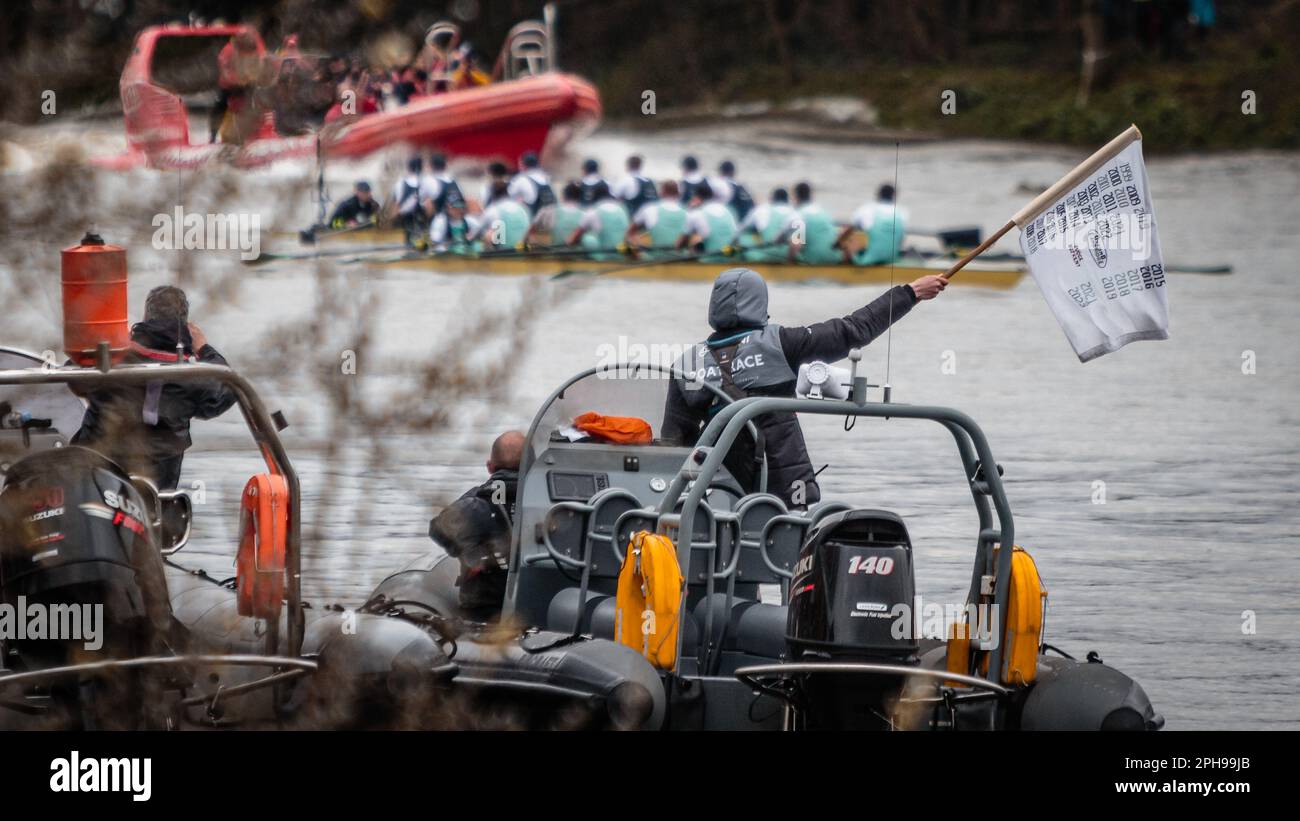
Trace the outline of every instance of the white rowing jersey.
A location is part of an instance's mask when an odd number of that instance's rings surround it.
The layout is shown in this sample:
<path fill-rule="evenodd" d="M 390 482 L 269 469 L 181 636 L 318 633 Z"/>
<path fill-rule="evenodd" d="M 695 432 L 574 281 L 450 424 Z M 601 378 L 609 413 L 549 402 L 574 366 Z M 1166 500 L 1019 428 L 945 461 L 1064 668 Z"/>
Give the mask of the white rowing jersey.
<path fill-rule="evenodd" d="M 421 196 L 423 180 L 420 176 L 410 174 L 400 179 L 393 187 L 392 202 L 397 203 L 397 210 L 399 214 L 406 215 L 412 213 L 422 200 Z"/>
<path fill-rule="evenodd" d="M 536 202 L 540 188 L 550 185 L 550 180 L 546 172 L 539 168 L 535 168 L 518 173 L 511 181 L 508 188 L 508 195 L 513 199 L 526 205 L 531 206 Z"/>
<path fill-rule="evenodd" d="M 734 192 L 732 183 L 728 178 L 720 176 L 713 176 L 708 178 L 708 182 L 713 193 L 714 200 L 725 205 L 731 202 Z"/>

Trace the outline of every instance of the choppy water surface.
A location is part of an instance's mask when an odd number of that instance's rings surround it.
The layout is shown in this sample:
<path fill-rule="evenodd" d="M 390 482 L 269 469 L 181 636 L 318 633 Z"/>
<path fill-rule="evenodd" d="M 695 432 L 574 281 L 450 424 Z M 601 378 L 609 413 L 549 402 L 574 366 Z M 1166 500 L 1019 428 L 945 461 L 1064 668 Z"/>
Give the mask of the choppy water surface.
<path fill-rule="evenodd" d="M 1177 275 L 1170 281 L 1171 340 L 1137 344 L 1084 366 L 1078 363 L 1029 277 L 1010 293 L 954 288 L 897 324 L 887 366 L 885 338 L 870 346 L 864 360 L 875 383 L 888 373 L 897 401 L 954 405 L 981 422 L 1006 473 L 1019 542 L 1033 551 L 1050 593 L 1048 640 L 1080 656 L 1091 648 L 1141 682 L 1173 728 L 1300 728 L 1294 684 L 1300 669 L 1300 524 L 1297 520 L 1300 375 L 1295 367 L 1300 160 L 1296 155 L 1238 155 L 1147 160 L 1162 240 L 1169 261 L 1234 264 L 1232 277 Z M 308 534 L 304 587 L 313 599 L 357 603 L 384 574 L 425 550 L 427 519 L 439 505 L 482 477 L 487 446 L 496 431 L 526 425 L 541 398 L 568 375 L 599 362 L 601 345 L 686 343 L 704 336 L 708 285 L 592 279 L 569 283 L 557 301 L 526 290 L 520 280 L 340 266 L 330 269 L 352 278 L 345 294 L 374 297 L 373 338 L 355 377 L 373 410 L 412 382 L 400 369 L 452 351 L 490 369 L 508 360 L 513 371 L 487 397 L 454 392 L 450 424 L 435 431 L 388 434 L 379 461 L 354 426 L 328 427 L 323 376 L 265 362 L 274 355 L 263 333 L 316 311 L 317 272 L 309 262 L 243 270 L 230 254 L 197 254 L 196 279 L 238 278 L 221 301 L 210 293 L 197 297 L 193 315 L 235 366 L 255 370 L 262 395 L 295 423 L 283 434 L 302 476 Z M 804 423 L 826 496 L 901 511 L 917 545 L 918 589 L 927 600 L 959 603 L 965 592 L 977 525 L 950 437 L 938 427 L 919 422 L 860 420 L 852 433 L 830 418 Z M 641 135 L 599 134 L 582 145 L 613 171 L 631 149 L 644 153 L 652 176 L 670 175 L 680 154 L 693 151 L 709 167 L 730 156 L 755 194 L 808 178 L 825 205 L 842 217 L 894 174 L 894 149 L 792 143 L 752 125 Z M 899 189 L 915 226 L 1000 225 L 1028 198 L 1017 186 L 1045 186 L 1079 159 L 1079 152 L 1000 144 L 958 143 L 907 147 L 899 153 Z M 197 427 L 186 479 L 205 483 L 195 540 L 182 557 L 230 576 L 239 488 L 255 467 L 237 414 Z M 771 290 L 773 321 L 797 325 L 848 312 L 878 294 L 880 286 L 775 285 Z M 222 209 L 255 208 L 266 227 L 290 229 L 310 221 L 312 206 L 287 202 L 282 186 L 309 177 L 309 168 L 279 168 L 260 176 L 247 175 Z M 49 239 L 48 289 L 7 306 L 4 344 L 57 347 L 57 248 L 74 237 Z M 132 247 L 132 304 L 138 311 L 147 288 L 171 279 L 176 256 Z M 510 321 L 474 330 L 475 317 L 526 299 L 537 307 L 521 340 Z M 140 172 L 109 183 L 111 192 L 183 190 L 181 175 Z M 362 175 L 379 181 L 382 162 L 329 169 L 336 194 Z M 149 231 L 107 213 L 99 222 L 105 233 Z M 439 388 L 417 399 L 425 407 L 447 406 L 449 392 Z M 1242 634 L 1246 610 L 1254 613 L 1257 633 Z M 1257 373 L 1242 373 L 1246 351 L 1254 351 Z M 344 444 L 339 454 L 327 456 L 327 439 Z M 956 373 L 941 371 L 945 357 L 956 361 Z"/>

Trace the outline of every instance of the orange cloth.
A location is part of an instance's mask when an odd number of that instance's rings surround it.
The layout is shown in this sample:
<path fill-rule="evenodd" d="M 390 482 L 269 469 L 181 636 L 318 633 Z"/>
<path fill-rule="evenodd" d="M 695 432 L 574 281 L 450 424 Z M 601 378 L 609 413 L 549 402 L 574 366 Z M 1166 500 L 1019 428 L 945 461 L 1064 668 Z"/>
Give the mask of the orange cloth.
<path fill-rule="evenodd" d="M 618 444 L 642 445 L 651 443 L 653 439 L 652 429 L 649 423 L 642 419 L 634 417 L 605 416 L 594 412 L 587 412 L 573 420 L 574 427 L 597 438 Z"/>

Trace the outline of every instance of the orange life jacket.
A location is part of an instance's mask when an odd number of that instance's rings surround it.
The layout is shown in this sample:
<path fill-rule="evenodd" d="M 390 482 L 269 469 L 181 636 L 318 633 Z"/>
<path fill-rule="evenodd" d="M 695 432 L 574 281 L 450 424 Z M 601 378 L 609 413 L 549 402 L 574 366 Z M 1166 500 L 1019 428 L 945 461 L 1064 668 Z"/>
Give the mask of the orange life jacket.
<path fill-rule="evenodd" d="M 658 669 L 671 670 L 675 667 L 684 578 L 681 572 L 673 542 L 665 536 L 640 530 L 630 540 L 618 580 L 616 596 L 616 641 L 640 652 Z"/>

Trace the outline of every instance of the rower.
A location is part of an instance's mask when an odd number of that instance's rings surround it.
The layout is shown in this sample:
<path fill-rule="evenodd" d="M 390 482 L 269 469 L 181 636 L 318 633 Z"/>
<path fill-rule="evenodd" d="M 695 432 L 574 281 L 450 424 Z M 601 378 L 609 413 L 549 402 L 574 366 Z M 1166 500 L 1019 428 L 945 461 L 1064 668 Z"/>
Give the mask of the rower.
<path fill-rule="evenodd" d="M 522 170 L 512 178 L 507 189 L 509 196 L 527 207 L 531 220 L 542 208 L 555 204 L 556 200 L 549 175 L 541 168 L 537 155 L 531 151 L 521 156 Z"/>
<path fill-rule="evenodd" d="M 714 332 L 700 345 L 691 345 L 676 364 L 668 392 L 660 438 L 667 444 L 691 447 L 724 400 L 717 399 L 722 394 L 733 400 L 751 396 L 794 397 L 799 366 L 813 361 L 834 362 L 847 356 L 851 349 L 865 346 L 909 312 L 918 300 L 932 299 L 946 287 L 946 279 L 933 275 L 923 276 L 908 285 L 898 285 L 850 314 L 803 327 L 788 328 L 768 322 L 768 287 L 757 271 L 734 267 L 721 273 L 714 283 L 707 318 Z M 767 468 L 767 488 L 792 508 L 815 504 L 821 495 L 796 414 L 789 412 L 769 412 L 753 419 L 761 434 Z M 725 464 L 747 492 L 758 490 L 758 473 L 752 441 L 737 440 L 727 454 Z M 701 380 L 716 390 L 700 390 Z"/>
<path fill-rule="evenodd" d="M 813 203 L 811 187 L 807 182 L 801 182 L 795 186 L 795 211 L 787 220 L 782 230 L 782 238 L 789 242 L 789 261 L 810 264 L 834 264 L 842 261 L 842 256 L 835 246 L 837 237 L 833 220 L 821 207 Z"/>
<path fill-rule="evenodd" d="M 453 176 L 448 172 L 446 158 L 440 154 L 433 154 L 430 159 L 431 173 L 423 177 L 421 185 L 421 203 L 428 219 L 432 219 L 454 204 L 464 209 L 466 205 L 462 191 Z"/>
<path fill-rule="evenodd" d="M 715 199 L 722 204 L 730 208 L 738 221 L 743 221 L 754 207 L 754 202 L 752 196 L 745 186 L 735 180 L 735 164 L 728 159 L 719 164 L 718 175 L 710 178 L 709 182 L 714 192 Z"/>
<path fill-rule="evenodd" d="M 429 233 L 431 250 L 439 252 L 465 253 L 475 249 L 471 236 L 476 230 L 479 223 L 477 219 L 467 213 L 466 205 L 462 200 L 448 201 L 446 208 L 433 218 Z"/>
<path fill-rule="evenodd" d="M 642 157 L 633 154 L 626 160 L 627 175 L 612 188 L 613 196 L 624 203 L 628 213 L 634 217 L 642 207 L 659 199 L 659 195 L 652 180 L 641 173 L 642 165 Z"/>
<path fill-rule="evenodd" d="M 644 205 L 633 215 L 626 236 L 627 245 L 657 249 L 670 249 L 675 247 L 686 229 L 687 211 L 678 201 L 679 189 L 676 181 L 668 180 L 663 183 L 659 199 Z M 642 236 L 646 241 L 639 241 Z"/>
<path fill-rule="evenodd" d="M 576 232 L 585 212 L 581 205 L 581 187 L 577 182 L 569 181 L 562 190 L 560 203 L 541 209 L 534 218 L 530 233 L 530 238 L 542 237 L 544 242 L 554 247 L 567 245 L 569 239 Z M 583 247 L 594 248 L 596 239 L 592 236 L 582 236 Z"/>
<path fill-rule="evenodd" d="M 699 254 L 719 254 L 728 248 L 737 231 L 736 220 L 728 208 L 714 200 L 712 188 L 707 181 L 702 181 L 695 187 L 683 232 L 677 243 L 679 249 L 690 248 Z"/>
<path fill-rule="evenodd" d="M 779 252 L 774 246 L 779 243 L 782 231 L 793 213 L 793 209 L 790 205 L 788 191 L 781 186 L 772 191 L 769 202 L 753 208 L 739 225 L 733 244 L 739 246 L 748 248 L 743 255 L 745 259 L 752 261 L 772 261 Z"/>
<path fill-rule="evenodd" d="M 423 159 L 418 155 L 408 161 L 406 174 L 395 184 L 392 196 L 387 207 L 390 213 L 395 212 L 397 222 L 404 231 L 406 244 L 414 244 L 413 238 L 421 232 L 424 213 L 420 208 L 422 172 L 424 167 Z"/>
<path fill-rule="evenodd" d="M 626 210 L 621 202 L 613 198 L 607 185 L 602 181 L 596 185 L 594 191 L 595 203 L 586 209 L 577 228 L 569 237 L 568 244 L 572 246 L 579 245 L 588 236 L 594 237 L 595 242 L 594 249 L 600 253 L 593 255 L 598 259 L 614 258 L 616 254 L 608 252 L 620 252 L 624 247 L 624 240 L 630 223 Z"/>
<path fill-rule="evenodd" d="M 510 171 L 504 163 L 497 161 L 491 163 L 488 167 L 488 178 L 484 183 L 481 190 L 480 203 L 484 209 L 492 203 L 497 191 L 501 192 L 500 196 L 508 197 L 507 191 L 510 179 Z M 500 182 L 505 183 L 505 187 L 500 188 L 496 185 Z"/>
<path fill-rule="evenodd" d="M 907 217 L 906 212 L 896 205 L 896 191 L 893 185 L 885 183 L 879 187 L 876 202 L 865 204 L 854 212 L 850 225 L 845 228 L 837 241 L 837 245 L 843 248 L 845 261 L 860 265 L 885 265 L 896 261 L 900 255 L 905 234 Z M 854 230 L 861 230 L 866 235 L 866 246 L 853 253 L 843 244 Z"/>
<path fill-rule="evenodd" d="M 358 181 L 355 186 L 353 195 L 339 203 L 330 217 L 329 225 L 334 228 L 338 228 L 373 223 L 378 215 L 379 207 L 373 197 L 369 183 L 365 181 Z"/>
<path fill-rule="evenodd" d="M 679 200 L 684 205 L 688 205 L 694 197 L 696 190 L 706 180 L 699 170 L 698 160 L 693 155 L 687 155 L 682 158 L 681 165 L 683 175 L 680 185 Z"/>
<path fill-rule="evenodd" d="M 588 158 L 582 165 L 583 176 L 579 183 L 582 193 L 582 199 L 581 203 L 585 208 L 595 205 L 600 199 L 597 195 L 597 186 L 604 186 L 604 191 L 608 196 L 609 184 L 599 173 L 599 164 L 594 158 Z"/>
<path fill-rule="evenodd" d="M 497 250 L 522 248 L 528 235 L 531 218 L 528 208 L 508 195 L 509 183 L 504 180 L 497 180 L 492 188 L 490 203 L 481 214 L 476 227 L 470 231 L 468 236 L 471 241 L 481 240 L 483 244 Z"/>

